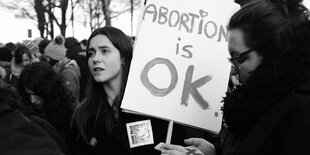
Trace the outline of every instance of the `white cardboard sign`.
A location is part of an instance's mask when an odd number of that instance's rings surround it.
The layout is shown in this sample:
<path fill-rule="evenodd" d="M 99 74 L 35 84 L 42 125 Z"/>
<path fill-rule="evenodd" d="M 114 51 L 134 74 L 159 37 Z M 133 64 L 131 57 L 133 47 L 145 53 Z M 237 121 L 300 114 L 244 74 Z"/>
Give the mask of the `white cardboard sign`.
<path fill-rule="evenodd" d="M 147 0 L 140 16 L 140 24 L 134 49 L 134 53 L 126 89 L 121 108 L 128 112 L 138 113 L 176 122 L 179 123 L 204 129 L 217 133 L 221 130 L 222 116 L 220 109 L 222 105 L 221 101 L 227 89 L 230 67 L 230 65 L 227 60 L 228 55 L 227 46 L 228 37 L 226 26 L 229 18 L 237 6 L 233 1 L 221 0 Z"/>

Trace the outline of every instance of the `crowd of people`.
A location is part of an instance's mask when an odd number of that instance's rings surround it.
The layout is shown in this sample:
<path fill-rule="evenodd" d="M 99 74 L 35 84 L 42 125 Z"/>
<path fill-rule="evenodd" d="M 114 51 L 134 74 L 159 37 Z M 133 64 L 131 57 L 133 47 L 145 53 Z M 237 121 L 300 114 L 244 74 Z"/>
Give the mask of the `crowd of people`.
<path fill-rule="evenodd" d="M 191 154 L 218 155 L 270 155 L 309 154 L 308 146 L 310 137 L 310 128 L 310 22 L 308 10 L 302 4 L 302 0 L 253 0 L 243 5 L 230 19 L 227 28 L 229 35 L 228 42 L 229 60 L 232 64 L 231 79 L 228 91 L 223 99 L 223 125 L 221 134 L 216 135 L 181 125 L 175 124 L 170 144 L 163 144 L 159 150 L 154 148 L 158 143 L 166 141 L 168 122 L 163 120 L 147 116 L 122 112 L 121 105 L 133 55 L 133 40 L 116 27 L 101 27 L 92 32 L 88 39 L 80 41 L 73 37 L 56 36 L 54 40 L 40 39 L 32 41 L 28 40 L 21 43 L 6 43 L 0 49 L 0 154 L 30 154 L 75 155 L 95 154 L 138 155 L 154 155 L 159 154 L 168 155 L 187 155 Z M 152 128 L 151 136 L 152 142 L 131 137 L 139 144 L 132 144 L 128 136 L 127 125 L 133 122 L 147 129 Z"/>

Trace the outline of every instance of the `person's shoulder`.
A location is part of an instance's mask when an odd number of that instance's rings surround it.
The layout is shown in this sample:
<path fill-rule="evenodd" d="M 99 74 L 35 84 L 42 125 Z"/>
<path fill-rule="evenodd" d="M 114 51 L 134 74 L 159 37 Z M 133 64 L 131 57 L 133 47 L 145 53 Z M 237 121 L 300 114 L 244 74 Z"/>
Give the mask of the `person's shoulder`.
<path fill-rule="evenodd" d="M 23 115 L 17 110 L 1 118 L 1 126 L 0 135 L 2 139 L 7 139 L 4 141 L 0 141 L 0 150 L 1 154 L 22 154 L 26 153 L 31 154 L 47 154 L 48 151 L 52 155 L 52 154 L 59 155 L 64 154 L 60 150 L 55 142 L 49 136 L 46 132 L 39 127 L 34 124 L 30 121 Z M 2 124 L 5 119 L 6 121 L 5 125 Z"/>
<path fill-rule="evenodd" d="M 290 109 L 287 111 L 289 111 L 288 115 L 293 121 L 291 122 L 298 121 L 298 119 L 305 120 L 309 120 L 309 124 L 310 122 L 310 81 L 307 81 L 304 83 L 299 87 L 294 90 L 293 90 L 291 94 L 287 95 L 287 100 L 284 100 L 282 104 L 287 104 L 291 106 L 286 106 Z"/>

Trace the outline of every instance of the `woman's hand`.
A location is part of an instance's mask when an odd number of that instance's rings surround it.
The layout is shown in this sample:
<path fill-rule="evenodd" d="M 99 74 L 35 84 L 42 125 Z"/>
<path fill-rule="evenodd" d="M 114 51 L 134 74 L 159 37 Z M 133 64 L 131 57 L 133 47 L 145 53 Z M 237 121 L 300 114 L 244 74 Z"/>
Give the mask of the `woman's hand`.
<path fill-rule="evenodd" d="M 177 145 L 167 144 L 163 144 L 161 148 L 162 148 L 161 153 L 161 155 L 186 155 L 187 149 L 186 151 L 185 147 Z"/>
<path fill-rule="evenodd" d="M 184 140 L 185 144 L 189 145 L 188 147 L 184 147 L 179 145 L 165 144 L 164 144 L 160 147 L 161 153 L 163 155 L 215 155 L 215 149 L 214 145 L 207 141 L 201 138 L 192 138 Z"/>
<path fill-rule="evenodd" d="M 190 145 L 194 147 L 199 149 L 204 155 L 215 155 L 215 149 L 214 145 L 207 141 L 201 138 L 191 138 L 184 140 L 185 144 Z"/>
<path fill-rule="evenodd" d="M 184 147 L 179 145 L 163 144 L 161 147 L 161 154 L 164 155 L 204 155 L 203 152 L 200 151 L 197 147 L 191 146 Z"/>

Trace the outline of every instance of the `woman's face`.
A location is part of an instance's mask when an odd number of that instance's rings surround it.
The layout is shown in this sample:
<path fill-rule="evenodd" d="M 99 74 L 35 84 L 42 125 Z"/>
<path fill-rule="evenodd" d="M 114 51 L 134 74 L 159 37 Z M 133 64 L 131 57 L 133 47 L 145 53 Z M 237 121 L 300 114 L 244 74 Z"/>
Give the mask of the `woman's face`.
<path fill-rule="evenodd" d="M 122 75 L 122 67 L 123 61 L 120 55 L 120 51 L 115 47 L 106 35 L 97 35 L 91 39 L 89 43 L 88 56 L 89 54 L 88 63 L 91 74 L 96 82 L 111 82 L 116 79 L 120 79 Z"/>
<path fill-rule="evenodd" d="M 260 64 L 262 60 L 262 57 L 254 50 L 256 49 L 251 49 L 245 45 L 244 36 L 243 32 L 239 29 L 233 29 L 229 31 L 229 35 L 228 46 L 229 52 L 231 56 L 231 61 L 235 67 L 239 74 L 239 81 L 247 81 L 251 74 L 251 72 L 255 70 Z"/>
<path fill-rule="evenodd" d="M 25 66 L 31 63 L 31 60 L 25 52 L 22 57 L 22 62 L 24 67 Z"/>
<path fill-rule="evenodd" d="M 35 105 L 35 106 L 40 108 L 40 106 L 41 108 L 44 102 L 43 98 L 42 98 L 39 96 L 35 94 L 35 92 L 27 88 L 25 88 L 25 90 L 29 97 L 31 103 Z"/>

